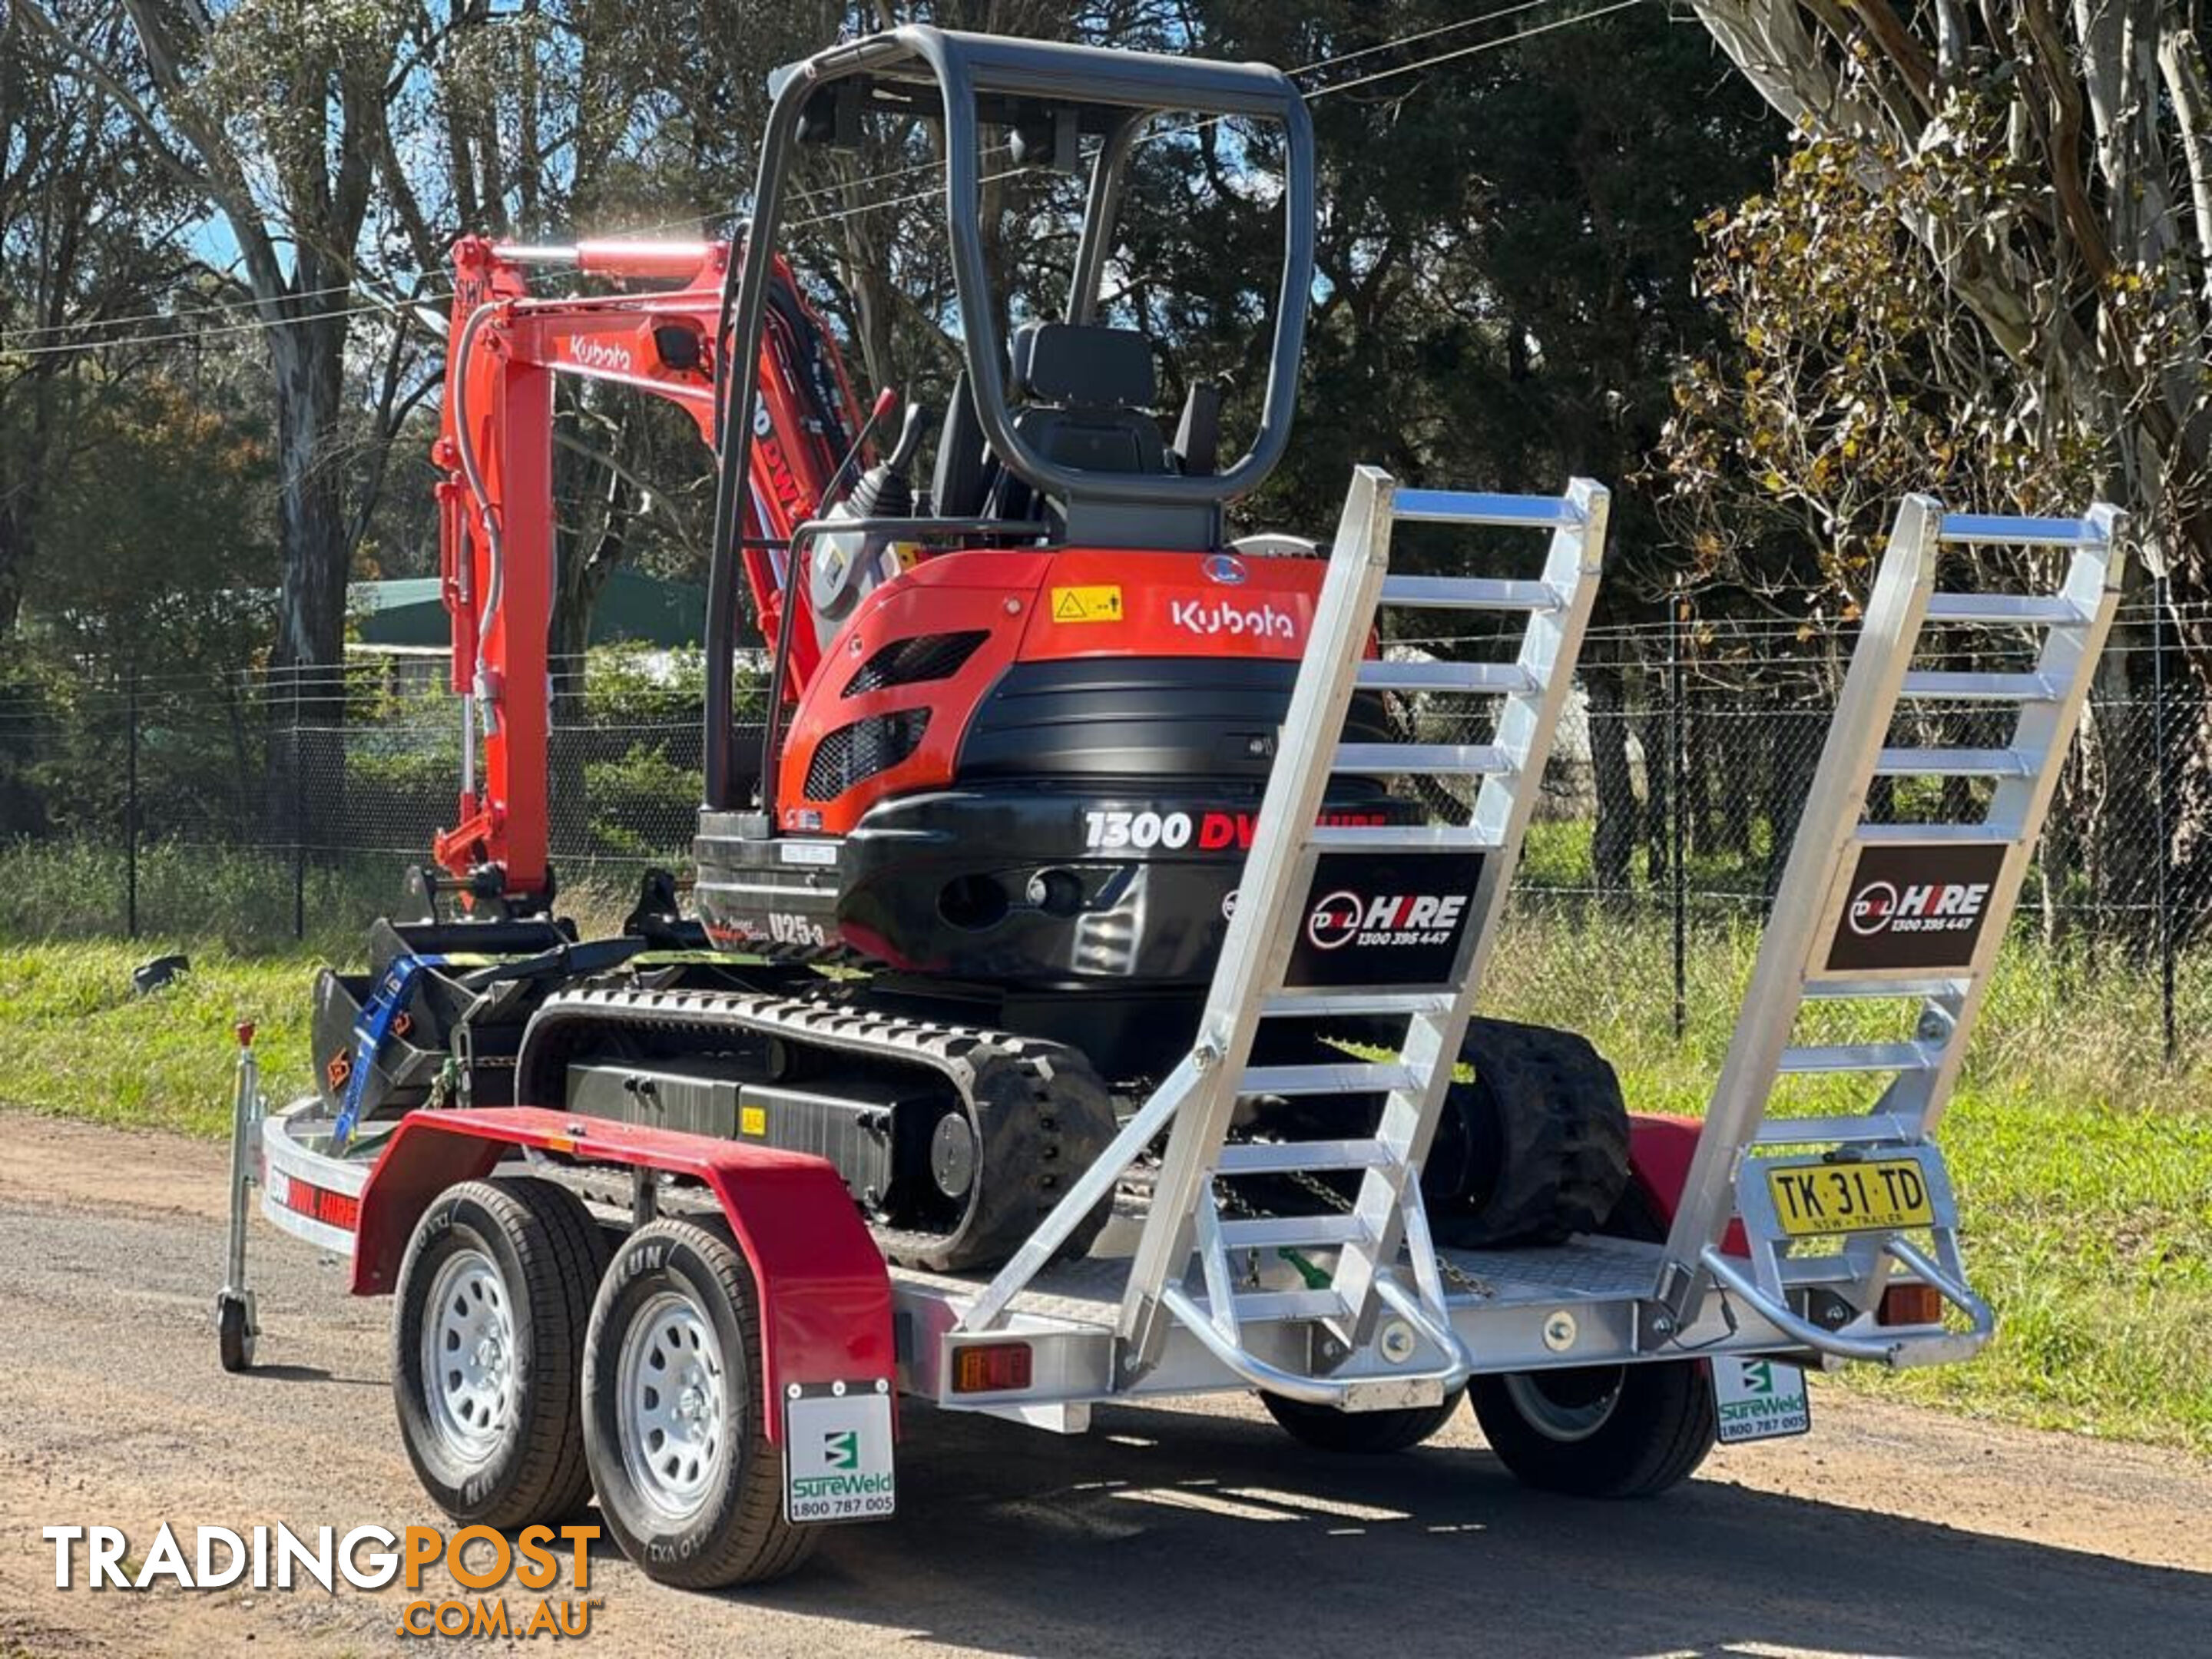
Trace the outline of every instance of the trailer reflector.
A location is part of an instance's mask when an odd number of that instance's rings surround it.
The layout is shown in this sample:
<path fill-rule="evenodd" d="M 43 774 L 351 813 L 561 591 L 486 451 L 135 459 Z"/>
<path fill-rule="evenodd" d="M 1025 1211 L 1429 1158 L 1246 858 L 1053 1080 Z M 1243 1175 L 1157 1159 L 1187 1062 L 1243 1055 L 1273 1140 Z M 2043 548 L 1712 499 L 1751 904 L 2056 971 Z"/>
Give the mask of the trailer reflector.
<path fill-rule="evenodd" d="M 954 1360 L 952 1391 L 956 1393 L 987 1393 L 1025 1389 L 1032 1384 L 1033 1357 L 1030 1345 L 1025 1340 L 970 1345 L 958 1349 Z"/>
<path fill-rule="evenodd" d="M 1932 1285 L 1897 1283 L 1887 1287 L 1880 1304 L 1876 1323 L 1884 1326 L 1932 1325 L 1941 1322 L 1943 1304 L 1941 1294 Z"/>

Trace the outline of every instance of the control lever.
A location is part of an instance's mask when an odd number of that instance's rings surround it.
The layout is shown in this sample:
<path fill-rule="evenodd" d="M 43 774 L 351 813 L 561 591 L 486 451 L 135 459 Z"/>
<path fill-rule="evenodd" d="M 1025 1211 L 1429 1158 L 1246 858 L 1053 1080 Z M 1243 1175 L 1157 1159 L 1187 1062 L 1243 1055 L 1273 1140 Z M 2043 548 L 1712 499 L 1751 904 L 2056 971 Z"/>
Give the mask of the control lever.
<path fill-rule="evenodd" d="M 817 635 L 823 642 L 868 591 L 905 568 L 897 548 L 887 539 L 860 530 L 826 532 L 814 544 L 808 575 L 810 605 L 817 618 Z M 896 443 L 827 515 L 831 520 L 910 517 L 915 496 L 909 472 L 933 416 L 926 404 L 909 403 Z"/>

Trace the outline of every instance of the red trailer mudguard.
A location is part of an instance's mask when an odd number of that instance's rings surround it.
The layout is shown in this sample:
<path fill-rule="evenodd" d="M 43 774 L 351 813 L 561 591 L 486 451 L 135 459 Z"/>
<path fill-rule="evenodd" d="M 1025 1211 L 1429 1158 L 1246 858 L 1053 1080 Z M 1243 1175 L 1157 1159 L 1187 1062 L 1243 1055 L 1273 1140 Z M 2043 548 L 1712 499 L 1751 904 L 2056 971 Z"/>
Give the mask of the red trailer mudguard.
<path fill-rule="evenodd" d="M 895 1380 L 891 1291 L 884 1262 L 832 1165 L 810 1155 L 525 1107 L 417 1111 L 404 1118 L 383 1150 L 362 1194 L 352 1287 L 355 1295 L 390 1295 L 416 1223 L 437 1194 L 455 1183 L 483 1177 L 517 1147 L 534 1148 L 595 1164 L 649 1169 L 697 1179 L 714 1195 L 755 1277 L 763 1314 L 763 1369 L 765 1396 L 781 1400 L 792 1385 Z M 771 1441 L 782 1436 L 781 1413 L 770 1412 L 766 1427 Z"/>

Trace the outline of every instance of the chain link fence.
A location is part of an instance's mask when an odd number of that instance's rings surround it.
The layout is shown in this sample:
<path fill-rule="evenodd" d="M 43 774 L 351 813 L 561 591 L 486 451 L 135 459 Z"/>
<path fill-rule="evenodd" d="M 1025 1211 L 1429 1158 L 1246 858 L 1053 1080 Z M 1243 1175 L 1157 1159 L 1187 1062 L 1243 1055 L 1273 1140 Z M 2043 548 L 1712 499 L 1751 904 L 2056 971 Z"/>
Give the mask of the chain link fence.
<path fill-rule="evenodd" d="M 368 659 L 318 673 L 187 686 L 147 677 L 54 695 L 0 698 L 0 938 L 121 935 L 259 946 L 297 939 L 345 951 L 397 897 L 405 866 L 428 860 L 432 836 L 456 818 L 462 732 L 441 657 Z M 1794 629 L 1676 625 L 1595 630 L 1543 788 L 1516 886 L 1516 903 L 1582 926 L 1647 930 L 1671 939 L 1677 1030 L 1693 990 L 1686 959 L 1703 930 L 1756 924 L 1778 880 L 1820 752 L 1850 641 L 1847 634 L 1807 641 Z M 2212 951 L 2198 950 L 2212 921 L 2212 859 L 2181 855 L 2197 842 L 2180 805 L 2191 755 L 2203 755 L 2208 710 L 2196 691 L 2160 672 L 2148 611 L 2124 619 L 2064 772 L 2014 936 L 2103 984 L 2124 976 L 2160 1028 L 2155 1046 L 2172 1062 L 2212 1039 Z M 558 664 L 550 750 L 552 854 L 567 904 L 589 927 L 618 921 L 648 867 L 686 869 L 702 787 L 698 659 L 628 655 Z M 1954 821 L 1978 812 L 1991 784 L 1976 779 L 1878 781 L 1873 811 L 1897 821 Z M 2000 747 L 2006 741 L 2006 712 L 1940 707 L 1901 713 L 1893 743 Z M 1410 712 L 1427 736 L 1474 735 L 1482 723 L 1429 702 Z M 1392 649 L 1459 656 L 1475 641 L 1394 641 Z"/>

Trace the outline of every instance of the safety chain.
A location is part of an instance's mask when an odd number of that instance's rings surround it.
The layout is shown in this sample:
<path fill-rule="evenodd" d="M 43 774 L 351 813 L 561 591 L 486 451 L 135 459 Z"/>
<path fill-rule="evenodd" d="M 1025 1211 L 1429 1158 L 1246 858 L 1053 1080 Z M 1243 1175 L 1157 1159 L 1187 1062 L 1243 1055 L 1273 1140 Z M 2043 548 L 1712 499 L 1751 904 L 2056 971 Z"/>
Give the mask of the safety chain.
<path fill-rule="evenodd" d="M 1491 1284 L 1456 1266 L 1442 1250 L 1432 1250 L 1442 1278 L 1455 1289 L 1467 1295 L 1486 1300 L 1494 1297 L 1497 1292 Z M 1338 1212 L 1350 1212 L 1353 1204 L 1339 1191 L 1307 1170 L 1284 1171 L 1289 1180 L 1308 1194 L 1332 1206 Z M 1261 1218 L 1270 1214 L 1231 1188 L 1218 1175 L 1214 1181 L 1215 1202 L 1224 1212 L 1242 1218 Z M 1309 1279 L 1310 1288 L 1321 1287 L 1311 1283 L 1319 1270 L 1299 1252 L 1282 1248 L 1277 1253 Z M 1327 1275 L 1321 1275 L 1322 1283 L 1327 1283 Z"/>

